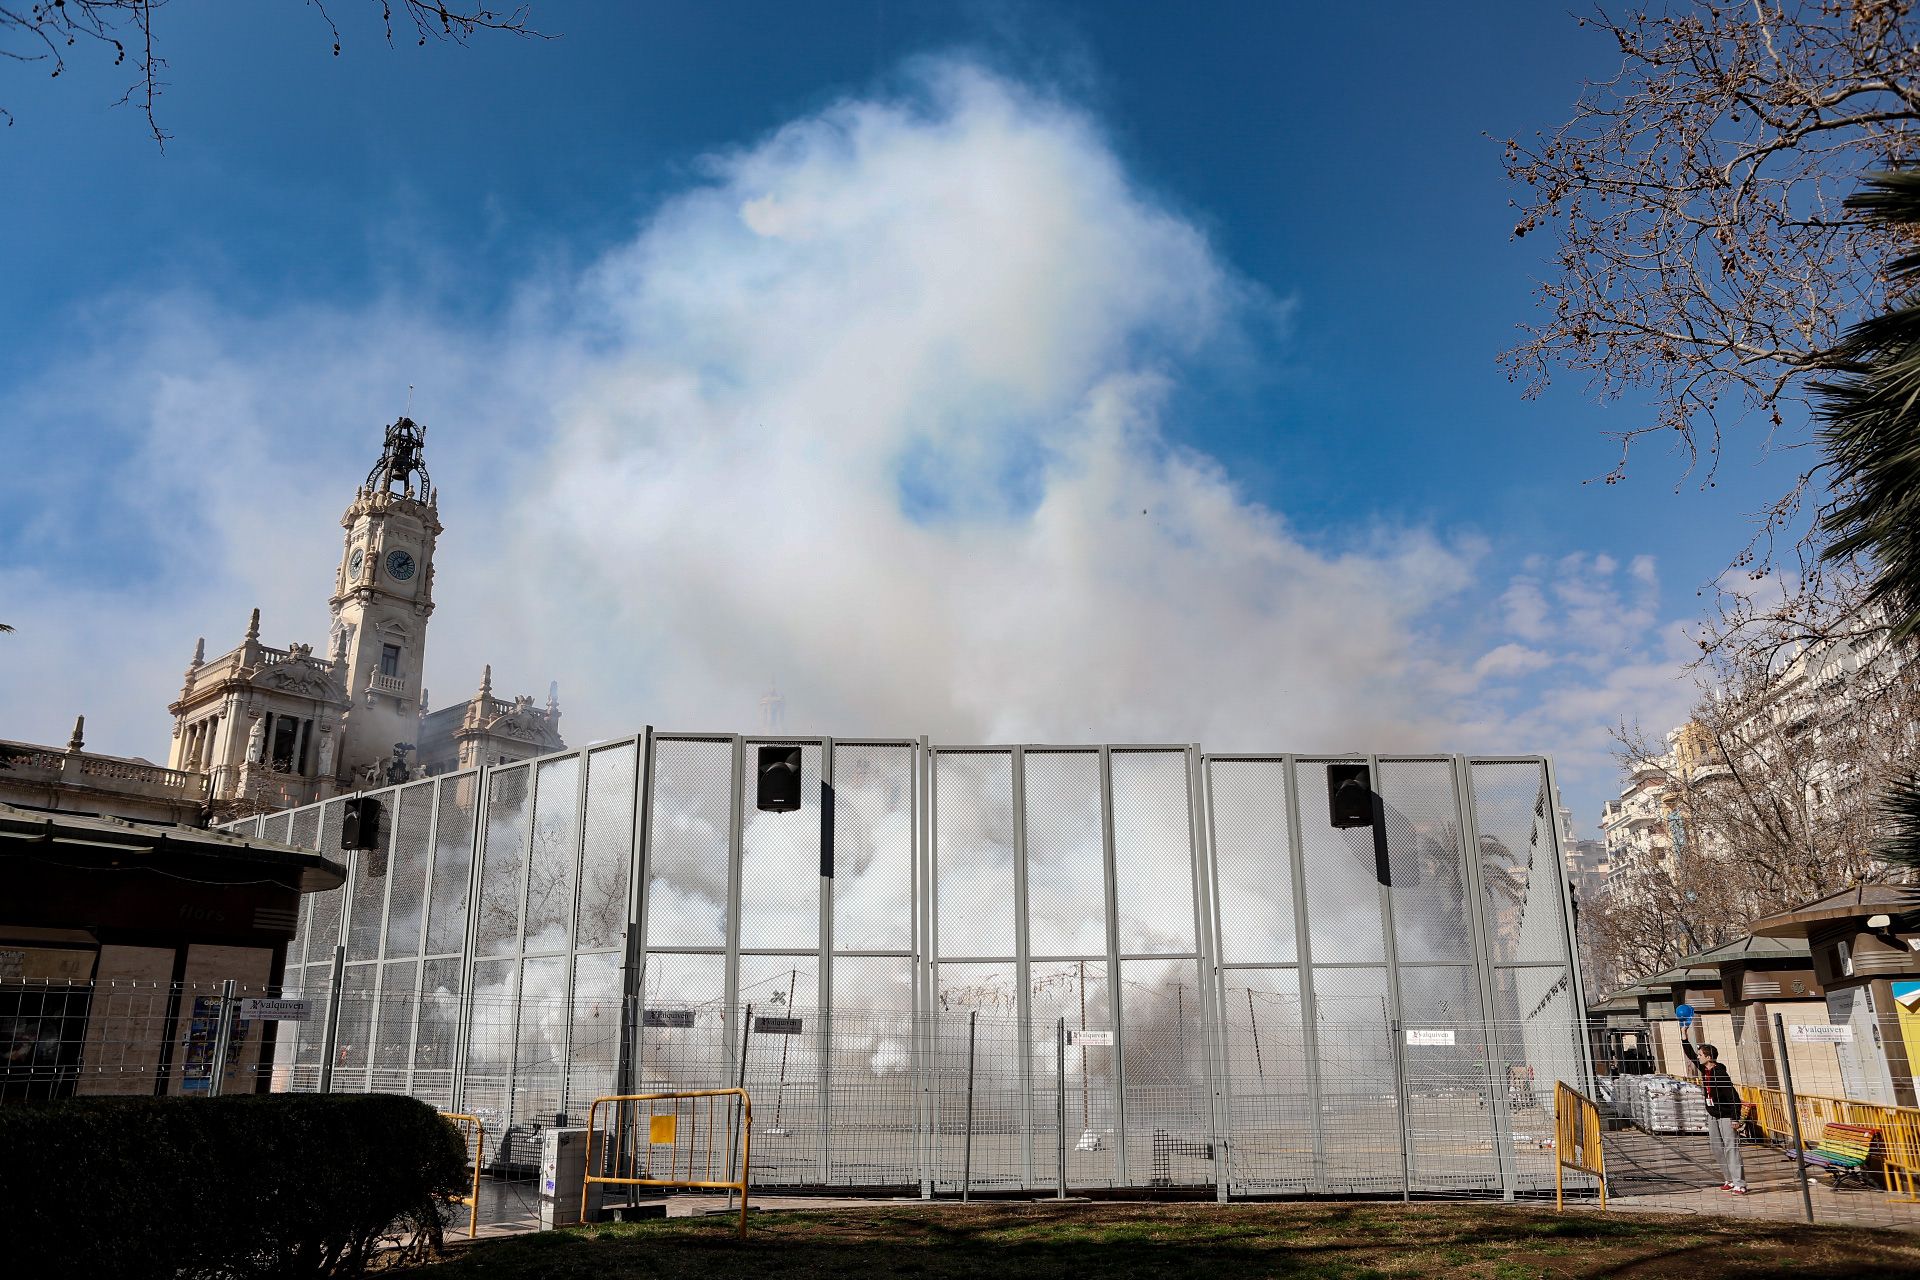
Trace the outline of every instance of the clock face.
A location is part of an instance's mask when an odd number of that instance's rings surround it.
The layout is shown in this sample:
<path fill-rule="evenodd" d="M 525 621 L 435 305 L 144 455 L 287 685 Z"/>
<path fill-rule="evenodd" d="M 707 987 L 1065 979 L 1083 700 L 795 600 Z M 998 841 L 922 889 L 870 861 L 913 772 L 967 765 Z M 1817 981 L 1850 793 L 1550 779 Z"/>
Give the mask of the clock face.
<path fill-rule="evenodd" d="M 351 554 L 348 566 L 348 579 L 357 580 L 361 574 L 365 558 L 364 548 L 356 547 Z"/>
<path fill-rule="evenodd" d="M 410 579 L 414 575 L 416 567 L 412 556 L 406 550 L 394 550 L 388 554 L 385 564 L 388 574 L 396 580 L 403 581 Z"/>

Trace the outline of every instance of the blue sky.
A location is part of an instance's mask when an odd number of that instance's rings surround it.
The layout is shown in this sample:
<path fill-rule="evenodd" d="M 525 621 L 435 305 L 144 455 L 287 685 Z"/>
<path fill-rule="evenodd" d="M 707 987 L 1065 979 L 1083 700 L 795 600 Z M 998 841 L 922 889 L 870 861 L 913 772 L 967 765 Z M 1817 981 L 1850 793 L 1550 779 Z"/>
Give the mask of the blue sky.
<path fill-rule="evenodd" d="M 387 49 L 359 6 L 341 5 L 342 57 L 311 10 L 288 3 L 163 9 L 165 154 L 116 98 L 119 74 L 82 49 L 57 82 L 16 67 L 0 77 L 0 189 L 0 436 L 15 464 L 0 481 L 0 614 L 21 628 L 0 671 L 0 736 L 57 742 L 82 710 L 96 749 L 163 755 L 166 700 L 197 634 L 221 651 L 260 603 L 271 643 L 322 640 L 339 513 L 411 384 L 449 507 L 427 684 L 463 694 L 489 659 L 515 691 L 559 679 L 576 741 L 637 726 L 748 728 L 761 691 L 777 680 L 799 731 L 1203 741 L 1218 748 L 1551 750 L 1583 830 L 1607 790 L 1606 725 L 1624 718 L 1664 729 L 1686 704 L 1680 630 L 1747 535 L 1743 516 L 1782 487 L 1781 463 L 1741 443 L 1712 491 L 1653 453 L 1620 486 L 1593 485 L 1640 406 L 1595 403 L 1575 378 L 1528 403 L 1494 362 L 1528 316 L 1547 238 L 1515 242 L 1496 138 L 1555 125 L 1614 53 L 1561 11 L 1513 4 L 1389 5 L 1367 29 L 1313 7 L 1243 4 L 538 4 L 533 21 L 558 38 Z"/>

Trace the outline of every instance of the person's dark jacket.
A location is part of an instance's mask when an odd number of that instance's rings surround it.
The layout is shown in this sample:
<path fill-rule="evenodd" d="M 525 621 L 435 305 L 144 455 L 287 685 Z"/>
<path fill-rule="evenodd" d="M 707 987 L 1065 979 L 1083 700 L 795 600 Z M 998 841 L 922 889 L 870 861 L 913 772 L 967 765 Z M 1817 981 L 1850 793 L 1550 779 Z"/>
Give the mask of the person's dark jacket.
<path fill-rule="evenodd" d="M 1702 1072 L 1707 1114 L 1711 1117 L 1739 1119 L 1743 1104 L 1737 1089 L 1732 1084 L 1726 1067 L 1718 1061 L 1704 1065 L 1690 1042 L 1682 1040 L 1682 1048 L 1687 1057 Z"/>

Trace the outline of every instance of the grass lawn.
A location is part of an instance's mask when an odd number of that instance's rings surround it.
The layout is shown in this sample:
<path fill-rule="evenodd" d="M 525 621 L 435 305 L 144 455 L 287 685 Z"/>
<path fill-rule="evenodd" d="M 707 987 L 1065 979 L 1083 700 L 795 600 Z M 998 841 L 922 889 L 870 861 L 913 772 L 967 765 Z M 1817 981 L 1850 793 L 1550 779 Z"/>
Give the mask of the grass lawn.
<path fill-rule="evenodd" d="M 1296 1203 L 1248 1205 L 997 1203 L 754 1214 L 744 1243 L 734 1235 L 735 1217 L 719 1216 L 591 1227 L 476 1243 L 451 1261 L 419 1269 L 423 1280 L 480 1280 L 752 1277 L 862 1278 L 992 1276 L 1005 1280 L 1166 1276 L 1181 1280 L 1239 1280 L 1243 1277 L 1433 1277 L 1535 1280 L 1548 1277 L 1847 1278 L 1854 1280 L 1920 1276 L 1920 1236 L 1895 1232 L 1673 1215 L 1579 1212 L 1473 1204 Z"/>

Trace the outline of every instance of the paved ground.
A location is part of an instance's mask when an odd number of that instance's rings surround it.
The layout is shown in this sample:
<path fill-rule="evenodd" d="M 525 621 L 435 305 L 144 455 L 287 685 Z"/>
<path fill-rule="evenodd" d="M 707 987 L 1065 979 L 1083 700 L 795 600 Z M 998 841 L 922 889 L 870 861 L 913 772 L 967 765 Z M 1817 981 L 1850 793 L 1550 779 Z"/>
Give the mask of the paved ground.
<path fill-rule="evenodd" d="M 1772 1147 L 1746 1143 L 1742 1154 L 1751 1194 L 1742 1197 L 1717 1190 L 1721 1176 L 1704 1135 L 1651 1134 L 1637 1129 L 1624 1129 L 1604 1135 L 1610 1209 L 1709 1214 L 1784 1221 L 1805 1221 L 1806 1208 L 1793 1162 Z M 1877 1187 L 1836 1189 L 1828 1176 L 1808 1171 L 1814 1223 L 1832 1225 L 1860 1225 L 1920 1230 L 1920 1205 L 1892 1199 Z"/>

